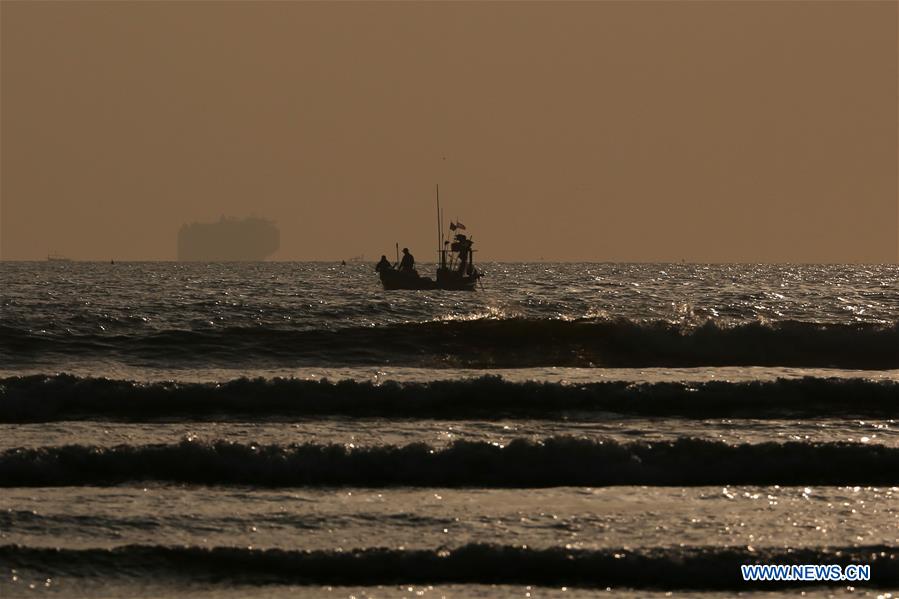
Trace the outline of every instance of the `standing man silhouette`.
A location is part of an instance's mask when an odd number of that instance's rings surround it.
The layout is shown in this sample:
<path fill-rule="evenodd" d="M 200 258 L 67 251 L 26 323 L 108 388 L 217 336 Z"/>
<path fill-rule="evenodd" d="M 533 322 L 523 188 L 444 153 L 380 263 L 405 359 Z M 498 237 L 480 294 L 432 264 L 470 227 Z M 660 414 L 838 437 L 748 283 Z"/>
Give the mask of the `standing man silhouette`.
<path fill-rule="evenodd" d="M 410 253 L 408 248 L 402 248 L 403 255 L 399 268 L 400 272 L 415 273 L 414 264 L 414 256 Z"/>

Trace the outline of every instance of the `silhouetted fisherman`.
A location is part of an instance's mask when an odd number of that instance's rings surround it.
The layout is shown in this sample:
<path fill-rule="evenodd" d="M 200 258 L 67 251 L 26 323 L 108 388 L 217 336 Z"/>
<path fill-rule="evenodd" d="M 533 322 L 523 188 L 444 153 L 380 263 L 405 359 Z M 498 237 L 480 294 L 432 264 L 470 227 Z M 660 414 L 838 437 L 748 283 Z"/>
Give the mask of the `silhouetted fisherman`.
<path fill-rule="evenodd" d="M 415 273 L 414 263 L 414 259 L 413 255 L 409 252 L 408 248 L 403 248 L 403 257 L 400 263 L 399 270 L 402 272 Z"/>
<path fill-rule="evenodd" d="M 472 263 L 472 241 L 462 234 L 455 234 L 455 241 L 451 246 L 451 250 L 458 252 L 459 259 L 458 272 L 463 275 L 471 275 L 473 270 Z"/>
<path fill-rule="evenodd" d="M 375 268 L 376 272 L 381 272 L 392 269 L 392 265 L 386 257 L 386 255 L 382 255 L 380 260 L 377 264 Z"/>

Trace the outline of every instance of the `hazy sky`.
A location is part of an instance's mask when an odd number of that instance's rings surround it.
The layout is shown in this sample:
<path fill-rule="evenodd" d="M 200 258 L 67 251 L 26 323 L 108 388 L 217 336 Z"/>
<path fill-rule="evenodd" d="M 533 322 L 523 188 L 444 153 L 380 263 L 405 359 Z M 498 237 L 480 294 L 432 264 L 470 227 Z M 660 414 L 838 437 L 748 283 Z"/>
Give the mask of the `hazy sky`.
<path fill-rule="evenodd" d="M 275 219 L 281 230 L 281 248 L 274 259 L 335 259 L 392 253 L 394 241 L 412 248 L 420 262 L 432 258 L 435 245 L 434 184 L 439 182 L 448 218 L 460 217 L 474 235 L 481 260 L 896 261 L 899 250 L 899 201 L 897 197 L 897 2 L 816 1 L 516 2 L 427 3 L 175 2 L 1 2 L 0 9 L 0 253 L 4 259 L 39 259 L 54 250 L 78 259 L 173 259 L 181 223 L 255 214 Z"/>

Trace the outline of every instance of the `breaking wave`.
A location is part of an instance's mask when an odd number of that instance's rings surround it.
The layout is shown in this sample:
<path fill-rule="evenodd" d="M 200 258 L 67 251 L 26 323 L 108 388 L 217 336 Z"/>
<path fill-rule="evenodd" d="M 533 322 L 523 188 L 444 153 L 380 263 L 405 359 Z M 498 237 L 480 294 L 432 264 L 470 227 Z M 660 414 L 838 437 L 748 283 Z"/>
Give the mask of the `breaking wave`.
<path fill-rule="evenodd" d="M 102 577 L 135 577 L 260 585 L 270 583 L 355 585 L 445 583 L 472 584 L 525 584 L 562 586 L 694 589 L 742 589 L 758 587 L 794 586 L 798 583 L 747 583 L 742 580 L 739 567 L 744 564 L 871 564 L 872 577 L 867 586 L 889 587 L 899 585 L 899 554 L 895 548 L 884 546 L 797 549 L 724 547 L 679 547 L 632 550 L 599 550 L 470 544 L 455 548 L 439 549 L 414 549 L 371 548 L 341 551 L 315 551 L 221 547 L 208 548 L 147 545 L 130 545 L 109 549 L 66 549 L 25 547 L 14 545 L 0 546 L 0 565 L 4 569 L 25 570 L 47 576 Z"/>
<path fill-rule="evenodd" d="M 399 446 L 345 447 L 341 445 L 300 444 L 263 446 L 220 441 L 209 443 L 186 440 L 178 444 L 104 447 L 78 445 L 10 449 L 0 455 L 0 486 L 45 486 L 102 485 L 151 480 L 193 484 L 226 484 L 269 486 L 357 486 L 524 487 L 642 485 L 664 486 L 805 484 L 848 485 L 899 485 L 899 449 L 878 445 L 842 443 L 769 443 L 731 445 L 720 442 L 686 438 L 673 441 L 623 443 L 554 436 L 537 442 L 518 438 L 505 446 L 483 442 L 458 441 L 443 449 L 421 443 Z"/>
<path fill-rule="evenodd" d="M 31 422 L 86 419 L 144 420 L 166 418 L 209 420 L 335 416 L 456 419 L 559 418 L 575 413 L 613 413 L 627 415 L 711 418 L 742 417 L 760 418 L 819 417 L 841 415 L 896 417 L 899 413 L 899 381 L 810 377 L 734 383 L 719 381 L 695 383 L 678 382 L 634 383 L 615 381 L 578 384 L 547 382 L 508 382 L 497 376 L 426 382 L 382 382 L 244 378 L 222 383 L 142 382 L 61 375 L 18 376 L 0 379 L 0 422 Z"/>
<path fill-rule="evenodd" d="M 521 318 L 409 323 L 380 326 L 306 330 L 264 327 L 231 327 L 118 334 L 36 332 L 8 326 L 0 327 L 0 361 L 19 363 L 52 356 L 90 356 L 165 366 L 211 364 L 349 365 L 398 363 L 408 366 L 486 368 L 555 366 L 590 367 L 794 366 L 880 369 L 899 368 L 899 323 L 884 325 L 870 323 L 830 324 L 796 321 L 726 325 L 709 321 L 697 327 L 661 321 L 525 319 Z"/>

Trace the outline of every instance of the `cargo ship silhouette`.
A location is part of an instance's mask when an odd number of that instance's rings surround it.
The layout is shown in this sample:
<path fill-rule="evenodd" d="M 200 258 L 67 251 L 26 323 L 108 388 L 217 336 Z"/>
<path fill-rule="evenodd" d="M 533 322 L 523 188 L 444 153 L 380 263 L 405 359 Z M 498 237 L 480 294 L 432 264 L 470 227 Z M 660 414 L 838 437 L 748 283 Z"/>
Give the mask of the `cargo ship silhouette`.
<path fill-rule="evenodd" d="M 177 256 L 179 261 L 263 261 L 279 249 L 280 242 L 280 232 L 273 222 L 265 219 L 254 217 L 240 219 L 222 216 L 217 222 L 184 224 L 179 231 L 177 243 Z"/>

